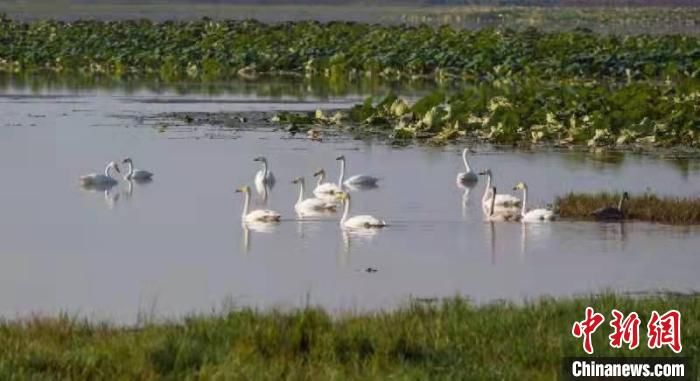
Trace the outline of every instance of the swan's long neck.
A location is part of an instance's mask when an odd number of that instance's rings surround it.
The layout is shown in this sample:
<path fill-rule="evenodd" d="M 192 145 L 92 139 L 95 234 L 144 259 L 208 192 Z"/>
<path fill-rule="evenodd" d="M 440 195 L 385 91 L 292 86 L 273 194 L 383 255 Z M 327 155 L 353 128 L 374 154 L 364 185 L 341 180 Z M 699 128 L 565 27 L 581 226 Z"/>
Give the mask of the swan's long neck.
<path fill-rule="evenodd" d="M 341 163 L 340 174 L 338 182 L 338 186 L 341 187 L 342 187 L 344 179 L 345 169 L 345 159 L 340 159 Z"/>
<path fill-rule="evenodd" d="M 262 161 L 264 177 L 267 178 L 269 173 L 267 161 L 263 160 L 265 161 Z"/>
<path fill-rule="evenodd" d="M 343 214 L 341 218 L 340 222 L 341 226 L 347 219 L 349 214 L 350 206 L 350 198 L 348 197 L 344 199 L 344 209 Z"/>
<path fill-rule="evenodd" d="M 251 191 L 247 190 L 243 193 L 245 193 L 245 197 L 244 206 L 242 214 L 242 218 L 244 218 L 247 216 L 249 208 L 250 200 L 250 192 Z"/>
<path fill-rule="evenodd" d="M 492 216 L 494 215 L 495 207 L 496 191 L 495 187 L 492 189 L 491 190 L 493 195 L 491 199 L 490 206 L 490 210 L 489 215 Z"/>
<path fill-rule="evenodd" d="M 128 179 L 129 177 L 130 179 L 133 174 L 133 172 L 134 168 L 132 162 L 128 161 L 130 162 L 127 162 L 128 167 L 128 171 L 127 175 Z"/>
<path fill-rule="evenodd" d="M 298 183 L 300 183 L 300 190 L 297 202 L 297 204 L 302 202 L 304 198 L 305 188 L 304 181 L 302 180 Z"/>
<path fill-rule="evenodd" d="M 623 197 L 622 195 L 618 204 L 618 210 L 621 211 L 622 211 L 623 204 L 624 200 L 624 194 Z"/>
<path fill-rule="evenodd" d="M 465 168 L 466 173 L 470 173 L 471 171 L 471 169 L 467 159 L 467 150 L 465 149 L 462 154 L 462 157 Z"/>
<path fill-rule="evenodd" d="M 111 163 L 107 165 L 104 171 L 104 175 L 108 177 L 112 177 L 110 175 L 110 171 L 112 167 L 112 165 Z"/>
<path fill-rule="evenodd" d="M 528 189 L 525 185 L 525 187 L 523 187 L 523 197 L 521 211 L 521 215 L 523 216 L 527 213 L 527 209 L 526 207 L 527 201 Z"/>
<path fill-rule="evenodd" d="M 492 192 L 491 185 L 491 173 L 487 174 L 487 182 L 482 200 L 483 203 L 487 202 L 489 193 Z M 491 197 L 495 200 L 495 194 Z"/>
<path fill-rule="evenodd" d="M 318 177 L 317 184 L 317 186 L 320 186 L 323 182 L 325 178 L 325 173 L 323 172 L 321 172 Z"/>

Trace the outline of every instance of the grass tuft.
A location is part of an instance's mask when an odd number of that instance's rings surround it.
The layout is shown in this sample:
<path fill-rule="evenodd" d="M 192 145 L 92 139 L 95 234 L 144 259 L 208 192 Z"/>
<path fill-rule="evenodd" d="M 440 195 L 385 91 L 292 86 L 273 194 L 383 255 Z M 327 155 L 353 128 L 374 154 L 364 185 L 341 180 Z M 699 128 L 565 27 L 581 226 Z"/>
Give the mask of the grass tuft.
<path fill-rule="evenodd" d="M 676 225 L 691 225 L 700 224 L 700 198 L 661 197 L 648 193 L 638 195 L 630 195 L 630 199 L 626 201 L 623 209 L 626 214 L 626 219 Z M 556 203 L 562 218 L 583 219 L 593 219 L 590 213 L 599 208 L 609 206 L 617 206 L 621 196 L 620 194 L 603 192 L 592 194 L 570 193 L 557 199 Z"/>

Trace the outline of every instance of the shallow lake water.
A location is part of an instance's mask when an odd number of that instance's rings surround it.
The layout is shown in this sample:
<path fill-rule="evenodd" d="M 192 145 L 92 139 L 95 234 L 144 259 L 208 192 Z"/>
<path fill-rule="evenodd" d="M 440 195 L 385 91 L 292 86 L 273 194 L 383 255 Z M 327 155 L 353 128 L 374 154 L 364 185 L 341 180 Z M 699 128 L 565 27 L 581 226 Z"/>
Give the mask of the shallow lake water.
<path fill-rule="evenodd" d="M 453 179 L 462 168 L 459 147 L 398 149 L 382 144 L 336 137 L 320 143 L 278 131 L 225 129 L 215 126 L 196 127 L 139 117 L 174 111 L 237 111 L 347 107 L 360 97 L 297 100 L 229 94 L 178 96 L 166 93 L 103 91 L 42 91 L 4 89 L 0 99 L 0 317 L 62 312 L 132 324 L 140 314 L 168 317 L 214 310 L 225 304 L 283 308 L 314 304 L 333 311 L 389 309 L 407 302 L 411 297 L 430 298 L 460 295 L 482 302 L 504 299 L 520 301 L 541 296 L 565 296 L 611 290 L 625 292 L 673 291 L 688 292 L 699 290 L 700 228 L 631 223 L 556 222 L 550 224 L 484 223 L 479 202 L 486 182 L 481 181 L 466 198 Z M 518 180 L 529 183 L 532 203 L 543 204 L 568 191 L 622 190 L 700 196 L 700 168 L 695 164 L 628 155 L 609 160 L 582 153 L 504 151 L 478 146 L 470 161 L 475 168 L 492 168 L 500 192 L 509 191 Z M 299 189 L 290 180 L 305 175 L 309 184 L 314 171 L 323 166 L 334 181 L 338 173 L 336 155 L 346 155 L 349 174 L 365 173 L 382 177 L 379 189 L 353 193 L 353 214 L 369 213 L 386 220 L 391 226 L 372 235 L 342 234 L 337 215 L 310 221 L 298 221 L 292 208 Z M 264 231 L 241 228 L 242 195 L 234 192 L 235 187 L 251 183 L 258 166 L 252 159 L 265 154 L 278 181 L 268 198 L 268 206 L 282 213 L 284 221 Z M 78 184 L 79 175 L 102 171 L 107 161 L 132 157 L 136 166 L 155 172 L 154 182 L 130 187 L 125 181 L 108 192 L 85 191 Z"/>

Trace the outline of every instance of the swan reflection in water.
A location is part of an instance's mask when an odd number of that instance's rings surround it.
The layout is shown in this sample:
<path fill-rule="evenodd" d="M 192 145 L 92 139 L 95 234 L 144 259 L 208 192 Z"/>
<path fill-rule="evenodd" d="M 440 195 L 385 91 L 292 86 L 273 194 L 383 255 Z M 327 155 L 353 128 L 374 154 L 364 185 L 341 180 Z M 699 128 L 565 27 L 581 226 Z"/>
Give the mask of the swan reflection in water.
<path fill-rule="evenodd" d="M 88 185 L 84 184 L 80 187 L 88 193 L 93 194 L 102 194 L 104 201 L 106 205 L 110 210 L 114 208 L 118 202 L 120 197 L 120 193 L 114 189 L 116 184 L 96 184 Z"/>
<path fill-rule="evenodd" d="M 249 253 L 252 247 L 252 243 L 251 232 L 256 233 L 267 234 L 274 233 L 278 225 L 277 224 L 273 224 L 261 222 L 244 222 L 241 224 L 242 230 L 242 242 L 243 253 Z"/>
<path fill-rule="evenodd" d="M 341 267 L 347 267 L 349 257 L 351 253 L 353 242 L 370 242 L 379 232 L 375 229 L 341 229 L 342 246 L 338 253 L 338 262 Z"/>

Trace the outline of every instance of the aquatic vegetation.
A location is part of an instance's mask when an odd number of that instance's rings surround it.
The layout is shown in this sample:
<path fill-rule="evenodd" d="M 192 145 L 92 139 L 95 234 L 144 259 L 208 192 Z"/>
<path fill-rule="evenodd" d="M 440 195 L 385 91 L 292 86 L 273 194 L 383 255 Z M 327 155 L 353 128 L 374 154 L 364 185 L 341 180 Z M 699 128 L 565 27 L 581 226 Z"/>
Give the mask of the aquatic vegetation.
<path fill-rule="evenodd" d="M 72 319 L 65 316 L 0 322 L 0 379 L 11 380 L 54 378 L 78 380 L 89 379 L 383 379 L 478 379 L 549 380 L 559 373 L 562 356 L 583 354 L 580 341 L 571 335 L 572 323 L 581 319 L 587 305 L 608 316 L 614 307 L 625 313 L 638 312 L 642 321 L 647 321 L 652 311 L 679 310 L 682 314 L 683 356 L 691 358 L 697 369 L 700 344 L 700 297 L 675 295 L 636 297 L 608 294 L 574 299 L 545 299 L 520 305 L 501 303 L 477 306 L 463 299 L 417 302 L 396 311 L 332 316 L 320 309 L 310 308 L 284 312 L 243 309 L 215 316 L 192 316 L 180 322 L 147 323 L 136 327 L 121 327 Z M 634 351 L 610 348 L 606 328 L 593 335 L 593 345 L 598 356 L 673 356 L 669 348 L 650 350 L 643 344 Z"/>
<path fill-rule="evenodd" d="M 668 224 L 691 225 L 700 224 L 700 198 L 661 197 L 648 193 L 636 195 L 632 193 L 629 200 L 625 202 L 623 209 L 627 220 L 636 220 Z M 558 198 L 555 203 L 562 218 L 583 219 L 593 219 L 590 213 L 599 208 L 609 206 L 617 206 L 621 196 L 620 194 L 602 192 L 593 194 L 571 193 Z"/>
<path fill-rule="evenodd" d="M 290 22 L 266 24 L 250 20 L 168 22 L 156 23 L 147 20 L 129 21 L 41 21 L 26 23 L 2 17 L 0 21 L 0 72 L 9 73 L 53 72 L 65 75 L 110 76 L 153 76 L 165 81 L 192 80 L 208 81 L 237 77 L 254 79 L 263 74 L 322 76 L 332 82 L 369 75 L 397 80 L 428 77 L 440 81 L 452 81 L 456 79 L 492 81 L 517 75 L 546 78 L 611 78 L 619 81 L 675 78 L 697 78 L 700 73 L 700 37 L 672 35 L 656 36 L 645 35 L 629 36 L 600 35 L 583 30 L 556 32 L 543 32 L 533 29 L 520 31 L 489 29 L 473 31 L 423 25 L 417 26 L 386 26 L 344 22 Z"/>
<path fill-rule="evenodd" d="M 444 143 L 464 136 L 495 143 L 552 144 L 562 146 L 582 145 L 597 148 L 601 147 L 646 148 L 685 146 L 695 148 L 700 147 L 700 81 L 686 81 L 679 84 L 640 82 L 618 85 L 593 81 L 547 81 L 529 79 L 504 81 L 468 86 L 461 91 L 448 94 L 440 90 L 423 97 L 412 105 L 406 100 L 390 95 L 376 102 L 369 98 L 362 104 L 357 105 L 348 112 L 348 119 L 360 127 L 382 128 L 396 139 L 430 138 L 430 143 Z"/>

